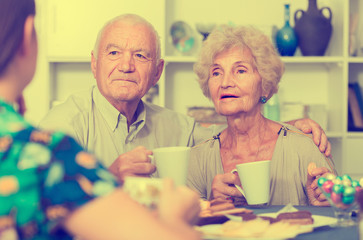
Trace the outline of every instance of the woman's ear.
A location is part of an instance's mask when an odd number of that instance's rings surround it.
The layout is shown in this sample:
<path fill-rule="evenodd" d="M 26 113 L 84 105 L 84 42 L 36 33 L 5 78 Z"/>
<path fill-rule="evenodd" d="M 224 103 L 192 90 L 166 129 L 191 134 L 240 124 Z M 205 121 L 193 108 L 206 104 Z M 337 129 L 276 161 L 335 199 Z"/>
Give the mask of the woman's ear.
<path fill-rule="evenodd" d="M 32 52 L 32 48 L 34 47 L 33 42 L 36 38 L 36 34 L 34 26 L 34 16 L 31 16 L 31 15 L 26 18 L 24 25 L 23 39 L 21 45 L 19 49 L 19 54 L 25 56 Z"/>

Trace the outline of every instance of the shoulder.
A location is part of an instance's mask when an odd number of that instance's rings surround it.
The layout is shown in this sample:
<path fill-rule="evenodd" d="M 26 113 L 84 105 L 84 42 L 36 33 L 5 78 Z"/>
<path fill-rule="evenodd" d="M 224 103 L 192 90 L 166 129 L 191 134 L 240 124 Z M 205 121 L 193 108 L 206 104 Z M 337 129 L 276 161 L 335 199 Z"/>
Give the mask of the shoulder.
<path fill-rule="evenodd" d="M 72 171 L 77 169 L 73 167 L 79 166 L 90 170 L 99 168 L 101 165 L 94 155 L 88 152 L 72 137 L 62 132 L 58 131 L 53 132 L 39 129 L 37 128 L 31 127 L 25 130 L 29 133 L 23 134 L 21 132 L 15 136 L 14 141 L 20 142 L 24 143 L 21 154 L 28 157 L 19 158 L 19 162 L 18 165 L 25 167 L 31 165 L 30 161 L 34 161 L 39 167 L 46 166 L 50 166 L 50 164 L 64 162 L 67 166 L 66 170 L 73 166 Z"/>
<path fill-rule="evenodd" d="M 27 157 L 20 157 L 18 165 L 23 167 L 27 167 L 38 164 L 42 165 L 46 165 L 53 159 L 52 154 L 59 152 L 61 157 L 62 156 L 71 154 L 73 156 L 77 154 L 78 152 L 83 151 L 83 148 L 71 137 L 67 135 L 62 132 L 56 131 L 50 131 L 39 129 L 30 125 L 23 129 L 19 129 L 14 132 L 11 137 L 11 141 L 7 142 L 21 143 L 22 148 L 18 148 L 19 151 L 13 156 L 20 154 Z M 6 143 L 6 138 L 11 136 L 8 135 L 3 138 L 0 138 L 0 143 Z M 32 164 L 31 161 L 35 161 Z"/>
<path fill-rule="evenodd" d="M 292 125 L 285 124 L 285 128 L 287 129 L 286 134 L 283 132 L 279 134 L 283 134 L 283 141 L 281 141 L 285 153 L 289 152 L 291 156 L 294 155 L 300 156 L 298 157 L 307 159 L 307 161 L 312 161 L 310 160 L 320 158 L 325 159 L 324 153 L 321 153 L 319 149 L 313 140 L 312 134 L 306 134 L 301 131 L 295 127 L 291 126 Z M 280 130 L 284 131 L 284 129 Z"/>
<path fill-rule="evenodd" d="M 66 134 L 62 132 L 58 131 L 48 131 L 33 127 L 30 127 L 26 130 L 29 131 L 29 139 L 21 139 L 22 141 L 27 142 L 39 144 L 52 151 L 55 151 L 56 149 L 63 148 L 65 148 L 60 150 L 69 151 L 76 151 L 78 152 L 83 150 L 83 149 L 73 138 Z M 22 134 L 18 134 L 20 138 Z M 27 134 L 23 135 L 27 137 Z"/>
<path fill-rule="evenodd" d="M 78 120 L 83 115 L 88 115 L 91 110 L 92 106 L 92 94 L 93 88 L 86 90 L 75 93 L 71 95 L 63 102 L 51 108 L 47 115 L 42 119 L 40 123 L 40 127 L 44 127 L 51 126 L 55 123 L 65 124 Z"/>
<path fill-rule="evenodd" d="M 286 134 L 283 132 L 284 136 L 287 136 L 290 142 L 292 143 L 297 144 L 305 144 L 312 145 L 316 146 L 313 140 L 313 138 L 312 134 L 306 134 L 304 133 L 300 130 L 296 128 L 296 127 L 289 124 L 283 123 L 283 128 L 280 130 L 283 131 L 285 127 L 286 131 L 287 129 Z"/>
<path fill-rule="evenodd" d="M 214 172 L 216 168 L 217 162 L 220 161 L 219 147 L 219 143 L 218 139 L 212 138 L 211 138 L 191 148 L 189 167 L 190 171 L 194 173 L 190 174 L 192 175 L 196 173 L 199 174 L 201 173 L 198 171 L 202 171 L 204 175 L 205 174 L 207 173 Z"/>
<path fill-rule="evenodd" d="M 170 124 L 174 124 L 181 125 L 179 124 L 186 125 L 190 125 L 194 126 L 195 122 L 196 121 L 192 118 L 186 115 L 154 104 L 147 102 L 143 102 L 145 107 L 147 118 L 155 122 L 155 121 L 159 121 L 163 122 L 167 121 Z"/>
<path fill-rule="evenodd" d="M 219 142 L 217 138 L 218 137 L 212 137 L 192 147 L 191 152 L 191 156 L 192 154 L 193 158 L 198 160 L 198 161 L 202 159 L 210 159 L 210 156 L 214 156 L 219 148 Z"/>
<path fill-rule="evenodd" d="M 79 112 L 80 111 L 84 112 L 89 110 L 92 104 L 93 94 L 93 88 L 86 90 L 77 92 L 69 96 L 64 102 L 53 107 L 50 111 L 50 113 L 53 112 L 71 113 L 75 114 Z"/>
<path fill-rule="evenodd" d="M 11 135 L 17 134 L 17 132 L 28 128 L 32 125 L 28 122 L 18 113 L 12 108 L 10 108 L 10 106 L 1 105 L 1 100 L 0 103 L 0 136 Z"/>

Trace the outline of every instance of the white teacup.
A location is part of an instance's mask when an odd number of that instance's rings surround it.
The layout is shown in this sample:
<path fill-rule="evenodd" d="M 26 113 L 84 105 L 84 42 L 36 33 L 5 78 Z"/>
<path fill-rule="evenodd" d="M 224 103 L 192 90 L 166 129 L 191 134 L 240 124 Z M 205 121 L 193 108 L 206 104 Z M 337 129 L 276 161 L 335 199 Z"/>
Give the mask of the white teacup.
<path fill-rule="evenodd" d="M 259 161 L 240 164 L 236 165 L 236 169 L 232 170 L 231 173 L 238 172 L 239 177 L 243 188 L 242 190 L 240 186 L 236 185 L 235 186 L 245 197 L 249 205 L 254 205 L 267 203 L 269 202 L 270 184 L 270 160 L 266 160 L 262 161 Z"/>
<path fill-rule="evenodd" d="M 152 156 L 153 161 L 156 166 L 157 170 L 157 175 L 161 178 L 171 178 L 176 186 L 186 185 L 187 172 L 188 170 L 188 165 L 190 157 L 190 153 L 191 147 L 176 146 L 178 147 L 169 147 L 157 148 L 153 150 L 153 158 Z"/>
<path fill-rule="evenodd" d="M 160 196 L 163 186 L 163 180 L 155 178 L 137 177 L 126 177 L 124 181 L 123 188 L 124 191 L 129 194 L 130 197 L 141 204 L 151 209 L 157 208 L 159 202 Z"/>

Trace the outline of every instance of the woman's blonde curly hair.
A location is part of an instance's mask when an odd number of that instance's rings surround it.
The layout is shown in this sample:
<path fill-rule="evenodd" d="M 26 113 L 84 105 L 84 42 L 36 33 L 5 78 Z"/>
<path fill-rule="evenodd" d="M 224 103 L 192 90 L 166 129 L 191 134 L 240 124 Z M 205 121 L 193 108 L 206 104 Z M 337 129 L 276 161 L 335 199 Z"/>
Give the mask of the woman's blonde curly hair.
<path fill-rule="evenodd" d="M 256 28 L 249 26 L 236 26 L 220 25 L 215 28 L 204 42 L 201 49 L 200 54 L 197 61 L 194 65 L 194 71 L 198 77 L 198 81 L 203 92 L 206 97 L 210 98 L 210 94 L 208 84 L 210 68 L 216 55 L 219 53 L 237 46 L 243 48 L 247 47 L 251 51 L 253 58 L 252 62 L 262 79 L 262 91 L 268 93 L 267 100 L 278 91 L 278 85 L 284 71 L 284 65 L 279 56 L 270 39 L 266 35 Z"/>

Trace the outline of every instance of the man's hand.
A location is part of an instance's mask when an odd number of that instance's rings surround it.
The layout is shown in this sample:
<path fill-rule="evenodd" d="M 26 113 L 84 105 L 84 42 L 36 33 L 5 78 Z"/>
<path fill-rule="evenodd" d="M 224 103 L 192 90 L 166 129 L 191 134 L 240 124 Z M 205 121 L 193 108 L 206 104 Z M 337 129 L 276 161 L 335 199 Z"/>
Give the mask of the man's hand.
<path fill-rule="evenodd" d="M 320 151 L 326 155 L 324 156 L 330 157 L 331 153 L 331 143 L 329 142 L 327 137 L 324 131 L 319 124 L 312 120 L 307 118 L 303 119 L 299 119 L 289 122 L 289 124 L 293 125 L 297 128 L 303 132 L 307 134 L 312 133 L 314 142 L 319 148 Z"/>
<path fill-rule="evenodd" d="M 227 173 L 223 174 L 220 174 L 215 176 L 212 183 L 212 192 L 211 199 L 222 198 L 222 199 L 226 199 L 232 196 L 233 197 L 244 197 L 234 185 L 235 184 L 241 185 L 240 181 L 238 176 L 232 173 Z"/>
<path fill-rule="evenodd" d="M 324 177 L 330 173 L 328 169 L 324 167 L 319 167 L 321 168 L 314 168 L 309 170 L 307 174 L 306 190 L 309 201 L 310 204 L 314 206 L 331 206 L 322 192 L 319 188 L 317 184 L 319 177 Z"/>
<path fill-rule="evenodd" d="M 126 176 L 139 176 L 146 177 L 150 175 L 155 172 L 156 168 L 151 162 L 149 155 L 152 155 L 152 151 L 149 150 L 142 146 L 139 146 L 134 149 L 126 153 L 120 155 L 113 163 L 109 168 L 109 171 L 116 176 L 121 183 L 123 182 Z"/>

